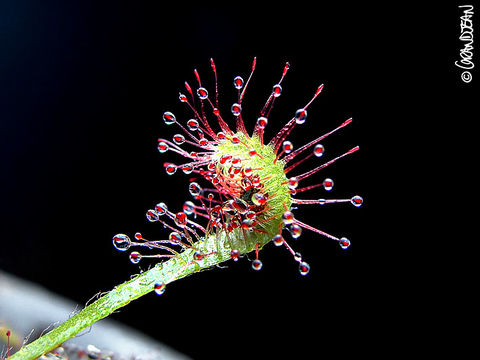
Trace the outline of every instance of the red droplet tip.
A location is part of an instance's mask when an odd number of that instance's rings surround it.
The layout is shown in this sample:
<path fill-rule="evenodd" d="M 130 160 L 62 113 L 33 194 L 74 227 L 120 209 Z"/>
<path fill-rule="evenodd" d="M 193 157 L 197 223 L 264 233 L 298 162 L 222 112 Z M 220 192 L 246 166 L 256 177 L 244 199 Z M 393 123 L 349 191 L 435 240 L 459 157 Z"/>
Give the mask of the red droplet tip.
<path fill-rule="evenodd" d="M 353 121 L 353 118 L 351 118 L 347 119 L 344 123 L 343 122 L 341 126 L 343 127 L 349 124 Z"/>
<path fill-rule="evenodd" d="M 199 74 L 197 70 L 198 69 L 194 69 L 194 73 L 196 77 L 197 81 L 201 87 L 201 82 Z"/>
<path fill-rule="evenodd" d="M 323 89 L 324 88 L 324 84 L 321 84 L 318 88 L 315 95 L 321 94 L 320 93 Z"/>
<path fill-rule="evenodd" d="M 353 153 L 359 150 L 360 149 L 359 146 L 357 146 L 348 151 L 348 155 L 349 154 Z"/>
<path fill-rule="evenodd" d="M 188 92 L 192 95 L 193 95 L 193 92 L 189 84 L 185 81 L 185 87 Z"/>

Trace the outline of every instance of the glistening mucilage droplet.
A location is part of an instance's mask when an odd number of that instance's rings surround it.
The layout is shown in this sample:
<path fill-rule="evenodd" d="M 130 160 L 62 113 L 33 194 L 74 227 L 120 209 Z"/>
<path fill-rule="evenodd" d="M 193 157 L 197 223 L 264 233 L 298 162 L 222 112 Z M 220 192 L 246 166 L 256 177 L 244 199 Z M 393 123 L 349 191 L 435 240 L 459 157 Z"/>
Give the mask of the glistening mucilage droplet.
<path fill-rule="evenodd" d="M 129 249 L 131 245 L 131 241 L 129 237 L 127 235 L 123 234 L 118 234 L 113 237 L 113 242 L 114 246 L 117 250 L 124 251 L 128 250 Z"/>

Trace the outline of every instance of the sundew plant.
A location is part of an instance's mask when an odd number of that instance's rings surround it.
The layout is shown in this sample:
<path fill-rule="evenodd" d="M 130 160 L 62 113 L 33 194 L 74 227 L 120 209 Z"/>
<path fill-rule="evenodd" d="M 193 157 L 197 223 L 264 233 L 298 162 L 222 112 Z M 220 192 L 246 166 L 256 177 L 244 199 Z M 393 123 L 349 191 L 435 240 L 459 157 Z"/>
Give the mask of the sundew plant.
<path fill-rule="evenodd" d="M 145 259 L 157 261 L 153 267 L 118 286 L 48 333 L 12 355 L 10 359 L 34 359 L 57 347 L 84 329 L 134 300 L 153 291 L 159 295 L 163 294 L 169 283 L 227 261 L 237 261 L 248 253 L 255 253 L 250 265 L 255 272 L 263 269 L 260 252 L 266 244 L 272 241 L 274 245 L 285 248 L 297 263 L 300 276 L 307 276 L 311 266 L 286 240 L 299 238 L 306 231 L 338 243 L 340 252 L 349 248 L 350 240 L 340 235 L 329 234 L 296 218 L 293 212 L 297 206 L 326 206 L 337 203 L 348 203 L 358 208 L 363 202 L 362 196 L 354 195 L 342 199 L 308 198 L 310 190 L 319 188 L 328 193 L 334 186 L 333 179 L 326 178 L 311 185 L 301 185 L 305 179 L 319 176 L 322 170 L 339 160 L 360 150 L 357 146 L 330 157 L 305 172 L 296 171 L 298 166 L 312 158 L 324 158 L 325 149 L 321 142 L 331 134 L 342 129 L 352 122 L 350 118 L 318 137 L 297 148 L 287 139 L 293 129 L 308 122 L 308 108 L 324 89 L 323 84 L 312 90 L 312 96 L 271 139 L 264 139 L 264 129 L 276 121 L 269 117 L 275 103 L 282 94 L 282 83 L 290 67 L 288 61 L 259 112 L 253 130 L 247 130 L 242 113 L 243 99 L 256 68 L 255 57 L 246 80 L 240 76 L 233 78 L 233 89 L 239 94 L 236 103 L 227 106 L 231 112 L 222 115 L 217 82 L 217 70 L 214 61 L 210 61 L 215 88 L 209 90 L 203 86 L 199 72 L 194 70 L 195 86 L 185 82 L 185 88 L 179 95 L 179 101 L 185 105 L 188 116 L 178 116 L 169 111 L 164 112 L 161 119 L 167 126 L 179 128 L 172 139 L 158 138 L 158 152 L 165 155 L 164 169 L 169 176 L 187 175 L 186 184 L 192 197 L 177 209 L 162 202 L 153 205 L 146 213 L 148 221 L 161 223 L 167 232 L 160 239 L 147 239 L 141 234 L 118 234 L 113 237 L 113 246 L 121 252 L 128 252 L 129 260 L 135 264 Z"/>

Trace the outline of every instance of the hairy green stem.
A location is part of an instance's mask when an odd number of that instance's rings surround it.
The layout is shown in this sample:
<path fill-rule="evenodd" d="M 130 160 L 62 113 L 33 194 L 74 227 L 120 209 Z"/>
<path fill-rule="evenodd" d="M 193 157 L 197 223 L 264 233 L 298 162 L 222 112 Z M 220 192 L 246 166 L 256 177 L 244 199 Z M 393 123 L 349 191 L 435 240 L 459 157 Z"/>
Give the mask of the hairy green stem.
<path fill-rule="evenodd" d="M 33 342 L 23 347 L 16 353 L 11 356 L 8 360 L 20 360 L 35 359 L 57 347 L 83 330 L 134 300 L 152 291 L 155 283 L 160 282 L 167 284 L 176 280 L 205 269 L 213 265 L 218 264 L 230 258 L 226 251 L 221 251 L 205 257 L 201 262 L 192 261 L 193 249 L 192 248 L 165 262 L 158 264 L 149 270 L 138 275 L 133 279 L 115 287 L 115 288 L 51 331 Z"/>
<path fill-rule="evenodd" d="M 159 263 L 149 270 L 137 275 L 131 280 L 119 285 L 51 331 L 21 349 L 8 360 L 24 360 L 35 359 L 57 347 L 83 330 L 134 300 L 154 290 L 155 283 L 163 282 L 167 284 L 189 275 L 206 269 L 231 259 L 231 249 L 239 249 L 240 254 L 245 254 L 263 246 L 271 240 L 273 234 L 279 230 L 280 216 L 263 225 L 263 232 L 245 232 L 239 228 L 228 235 L 224 231 L 209 235 L 202 241 L 195 243 L 195 248 L 189 248 L 167 261 Z M 203 260 L 194 260 L 196 252 L 204 255 Z"/>

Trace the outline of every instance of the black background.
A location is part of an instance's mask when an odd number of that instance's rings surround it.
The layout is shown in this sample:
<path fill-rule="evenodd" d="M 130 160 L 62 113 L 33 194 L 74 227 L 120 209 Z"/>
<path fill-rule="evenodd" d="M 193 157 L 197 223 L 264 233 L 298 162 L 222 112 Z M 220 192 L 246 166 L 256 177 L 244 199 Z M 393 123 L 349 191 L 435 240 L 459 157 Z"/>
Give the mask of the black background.
<path fill-rule="evenodd" d="M 436 225 L 427 224 L 426 205 L 448 208 L 442 193 L 454 177 L 467 178 L 463 164 L 464 156 L 454 156 L 456 150 L 472 151 L 474 144 L 467 139 L 473 124 L 467 112 L 474 106 L 469 100 L 478 81 L 463 85 L 454 62 L 458 57 L 459 11 L 455 4 L 424 6 L 402 2 L 398 5 L 349 4 L 304 6 L 274 4 L 261 9 L 252 4 L 218 7 L 191 5 L 164 6 L 164 2 L 17 2 L 1 4 L 1 65 L 1 236 L 0 267 L 82 303 L 99 291 L 106 291 L 150 264 L 132 265 L 126 254 L 115 251 L 110 240 L 114 234 L 142 232 L 146 237 L 159 238 L 168 234 L 159 225 L 148 223 L 143 214 L 160 200 L 177 210 L 189 197 L 185 175 L 166 176 L 163 161 L 181 161 L 172 153 L 160 155 L 156 150 L 157 137 L 170 137 L 179 131 L 166 126 L 160 118 L 164 111 L 173 111 L 181 121 L 191 116 L 177 98 L 185 80 L 194 86 L 193 68 L 213 95 L 213 77 L 208 59 L 214 58 L 219 76 L 221 110 L 227 115 L 236 95 L 232 83 L 235 75 L 248 76 L 254 55 L 258 65 L 244 102 L 244 116 L 249 130 L 287 60 L 292 65 L 270 119 L 266 136 L 271 137 L 311 96 L 320 83 L 326 88 L 310 108 L 307 123 L 296 128 L 290 139 L 297 147 L 352 117 L 355 122 L 324 141 L 328 160 L 359 144 L 360 151 L 325 169 L 316 179 L 333 178 L 336 185 L 330 194 L 315 190 L 309 196 L 346 198 L 359 193 L 366 201 L 361 208 L 345 205 L 306 207 L 296 212 L 298 218 L 325 231 L 352 239 L 352 246 L 344 252 L 335 243 L 306 231 L 298 241 L 289 241 L 312 267 L 308 277 L 298 275 L 297 264 L 286 250 L 269 245 L 260 253 L 264 266 L 260 272 L 253 272 L 246 258 L 225 268 L 204 272 L 169 285 L 164 296 L 147 295 L 112 316 L 197 359 L 245 358 L 267 353 L 272 358 L 291 352 L 296 357 L 315 358 L 325 354 L 383 355 L 385 350 L 395 353 L 416 341 L 412 334 L 423 328 L 423 318 L 416 317 L 409 335 L 398 330 L 398 321 L 420 304 L 417 290 L 426 272 L 413 270 L 415 260 L 427 244 L 427 255 L 422 255 L 422 265 L 434 258 L 430 245 L 432 231 L 440 227 L 444 237 L 435 237 L 437 244 L 449 241 L 440 217 L 432 213 Z"/>

